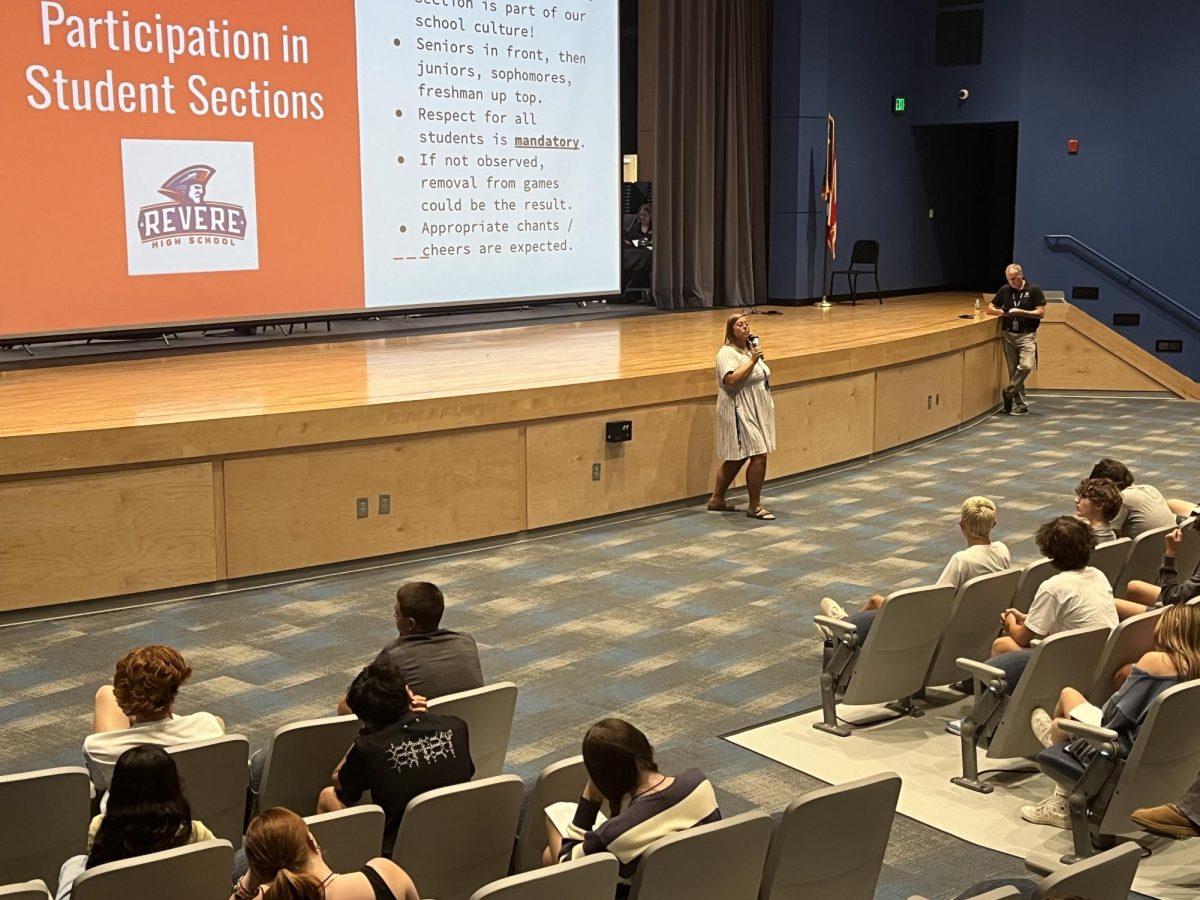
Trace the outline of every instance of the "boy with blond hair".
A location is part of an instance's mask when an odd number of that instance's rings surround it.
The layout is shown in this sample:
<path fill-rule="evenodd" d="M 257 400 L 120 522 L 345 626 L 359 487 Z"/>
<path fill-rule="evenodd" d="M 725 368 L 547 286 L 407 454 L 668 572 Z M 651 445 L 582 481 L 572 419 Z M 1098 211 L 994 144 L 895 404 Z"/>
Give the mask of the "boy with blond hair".
<path fill-rule="evenodd" d="M 995 504 L 988 497 L 972 496 L 963 501 L 960 510 L 959 529 L 967 544 L 966 548 L 955 553 L 947 563 L 937 581 L 936 586 L 952 586 L 956 589 L 977 576 L 1003 571 L 1011 566 L 1011 556 L 1005 543 L 991 540 L 991 533 L 996 524 L 997 512 Z M 878 611 L 885 601 L 885 596 L 877 593 L 870 597 L 860 612 L 850 615 L 832 598 L 823 598 L 820 604 L 821 614 L 832 618 L 847 619 L 858 627 L 858 645 L 862 645 Z M 833 639 L 826 629 L 818 626 L 821 636 L 827 640 Z"/>

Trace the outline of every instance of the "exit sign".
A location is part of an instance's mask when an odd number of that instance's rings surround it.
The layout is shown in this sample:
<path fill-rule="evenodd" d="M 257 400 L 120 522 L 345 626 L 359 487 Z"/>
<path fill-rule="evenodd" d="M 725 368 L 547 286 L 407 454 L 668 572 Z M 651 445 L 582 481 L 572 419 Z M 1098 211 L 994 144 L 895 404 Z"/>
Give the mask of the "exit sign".
<path fill-rule="evenodd" d="M 901 95 L 893 95 L 892 100 L 892 112 L 896 114 L 903 114 L 906 110 L 906 97 Z"/>

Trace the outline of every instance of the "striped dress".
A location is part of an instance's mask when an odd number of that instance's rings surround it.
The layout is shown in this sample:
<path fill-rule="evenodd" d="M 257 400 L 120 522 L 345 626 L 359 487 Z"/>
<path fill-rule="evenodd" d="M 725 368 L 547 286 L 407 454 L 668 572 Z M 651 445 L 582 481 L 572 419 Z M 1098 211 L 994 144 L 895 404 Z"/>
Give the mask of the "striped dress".
<path fill-rule="evenodd" d="M 626 884 L 634 873 L 643 852 L 658 839 L 695 826 L 718 821 L 721 817 L 712 785 L 698 769 L 689 769 L 680 774 L 664 789 L 637 797 L 625 805 L 621 812 L 592 830 L 602 803 L 580 799 L 559 856 L 560 861 L 578 859 L 590 853 L 611 852 L 620 862 L 619 877 Z"/>
<path fill-rule="evenodd" d="M 760 361 L 740 383 L 731 387 L 724 383 L 725 375 L 745 365 L 752 357 L 733 345 L 723 345 L 716 355 L 716 375 L 718 387 L 715 431 L 717 456 L 724 460 L 740 460 L 752 456 L 772 452 L 775 448 L 774 404 L 769 389 L 770 370 L 765 361 Z"/>

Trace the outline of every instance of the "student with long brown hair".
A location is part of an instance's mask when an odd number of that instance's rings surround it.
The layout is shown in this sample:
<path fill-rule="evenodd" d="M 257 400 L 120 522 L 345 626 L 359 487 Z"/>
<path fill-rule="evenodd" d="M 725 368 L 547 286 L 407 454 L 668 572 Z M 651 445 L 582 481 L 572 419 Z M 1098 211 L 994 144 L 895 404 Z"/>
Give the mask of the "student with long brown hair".
<path fill-rule="evenodd" d="M 1068 757 L 1082 770 L 1095 753 L 1085 740 L 1072 740 L 1059 726 L 1059 721 L 1068 718 L 1114 730 L 1117 734 L 1117 744 L 1126 754 L 1130 751 L 1153 701 L 1163 691 L 1182 682 L 1200 678 L 1200 606 L 1169 606 L 1160 616 L 1155 626 L 1153 648 L 1117 677 L 1123 682 L 1101 709 L 1089 703 L 1082 692 L 1073 687 L 1063 688 L 1052 718 L 1044 709 L 1034 709 L 1030 725 L 1040 741 L 1056 755 Z M 1057 788 L 1055 794 L 1038 804 L 1021 808 L 1021 817 L 1033 823 L 1069 828 L 1069 815 L 1065 790 Z"/>
<path fill-rule="evenodd" d="M 419 895 L 411 878 L 390 859 L 374 858 L 355 873 L 335 873 L 324 860 L 319 846 L 301 817 L 287 809 L 275 807 L 266 810 L 252 821 L 245 835 L 244 844 L 249 870 L 236 884 L 231 900 L 250 900 L 257 897 L 266 900 L 419 900 Z"/>
<path fill-rule="evenodd" d="M 548 821 L 549 846 L 544 856 L 545 864 L 581 858 L 588 854 L 613 850 L 620 860 L 619 876 L 625 883 L 631 878 L 645 849 L 659 838 L 699 825 L 720 820 L 721 815 L 712 786 L 699 769 L 689 769 L 674 777 L 660 772 L 647 736 L 625 720 L 609 717 L 591 726 L 585 734 L 581 751 L 589 778 L 570 826 L 564 835 Z M 612 815 L 600 825 L 595 824 L 605 802 Z"/>

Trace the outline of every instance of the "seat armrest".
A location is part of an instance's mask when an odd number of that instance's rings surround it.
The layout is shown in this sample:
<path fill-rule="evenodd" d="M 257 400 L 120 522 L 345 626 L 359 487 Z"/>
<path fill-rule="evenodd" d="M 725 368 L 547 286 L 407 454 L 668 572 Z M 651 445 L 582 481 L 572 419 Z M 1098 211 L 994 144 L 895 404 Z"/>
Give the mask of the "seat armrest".
<path fill-rule="evenodd" d="M 1004 671 L 998 668 L 979 661 L 962 657 L 956 659 L 956 664 L 961 670 L 977 677 L 986 682 L 1005 677 Z"/>
<path fill-rule="evenodd" d="M 853 623 L 840 619 L 819 615 L 814 617 L 814 622 L 842 635 L 857 635 L 857 626 Z"/>
<path fill-rule="evenodd" d="M 1076 737 L 1082 738 L 1094 744 L 1115 744 L 1118 738 L 1118 733 L 1110 729 L 1088 725 L 1071 719 L 1060 718 L 1056 721 L 1060 729 L 1066 733 Z"/>

